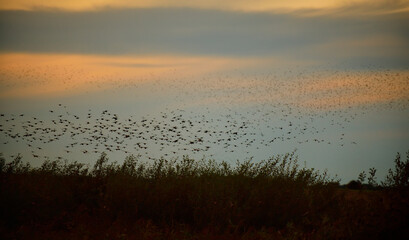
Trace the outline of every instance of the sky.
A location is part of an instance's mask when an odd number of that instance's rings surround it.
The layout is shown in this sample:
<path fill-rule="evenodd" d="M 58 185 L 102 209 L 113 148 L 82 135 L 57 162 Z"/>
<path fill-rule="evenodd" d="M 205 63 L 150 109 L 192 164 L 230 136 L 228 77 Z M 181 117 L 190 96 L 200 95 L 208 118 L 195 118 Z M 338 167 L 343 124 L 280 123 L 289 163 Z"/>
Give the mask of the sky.
<path fill-rule="evenodd" d="M 260 150 L 251 147 L 249 154 L 264 158 L 277 151 L 282 153 L 296 148 L 309 165 L 320 169 L 329 168 L 349 180 L 364 168 L 389 166 L 384 158 L 392 159 L 397 151 L 406 152 L 409 141 L 407 117 L 409 102 L 409 0 L 354 0 L 312 1 L 232 0 L 221 1 L 211 0 L 150 0 L 138 1 L 116 0 L 61 0 L 57 1 L 35 0 L 0 0 L 0 111 L 11 120 L 15 116 L 32 114 L 50 120 L 50 112 L 58 102 L 74 111 L 82 112 L 88 109 L 108 109 L 123 115 L 133 115 L 137 119 L 168 111 L 191 110 L 189 117 L 209 111 L 209 117 L 216 119 L 222 106 L 240 113 L 242 118 L 253 119 L 248 109 L 258 109 L 267 113 L 279 109 L 283 119 L 295 122 L 311 118 L 312 129 L 323 128 L 319 135 L 307 135 L 316 140 L 320 137 L 328 143 L 326 148 L 309 143 L 300 145 L 302 138 Z M 253 120 L 259 134 L 269 124 L 283 124 L 271 116 Z M 10 155 L 23 149 L 21 142 L 13 144 L 13 139 L 6 140 L 0 151 Z M 349 143 L 342 142 L 337 147 L 329 146 L 342 134 L 346 134 Z M 52 153 L 37 151 L 30 155 L 61 154 L 53 149 Z M 2 120 L 1 125 L 17 131 L 10 123 Z M 293 116 L 296 107 L 306 114 Z M 350 165 L 361 160 L 359 167 L 351 170 Z M 244 155 L 239 151 L 232 159 Z M 352 121 L 345 125 L 340 120 Z M 22 118 L 19 124 L 25 125 Z"/>
<path fill-rule="evenodd" d="M 2 0 L 0 9 L 9 10 L 24 10 L 49 9 L 54 9 L 72 11 L 85 11 L 92 10 L 97 11 L 101 9 L 108 8 L 169 8 L 173 7 L 180 8 L 190 8 L 207 9 L 250 12 L 251 11 L 271 11 L 278 12 L 282 11 L 307 10 L 329 11 L 360 10 L 360 13 L 371 13 L 380 14 L 396 12 L 403 12 L 408 11 L 409 5 L 407 1 L 395 0 L 334 0 L 330 1 L 318 0 L 290 0 L 286 1 L 268 0 L 256 0 L 252 1 L 242 0 L 227 0 L 222 2 L 214 0 L 197 0 L 193 1 L 185 0 L 179 0 L 175 1 L 169 0 L 137 0 L 133 1 L 125 0 L 90 0 L 86 1 L 76 0 L 65 0 L 53 1 L 39 0 L 35 1 L 31 0 L 24 0 L 6 1 Z"/>
<path fill-rule="evenodd" d="M 250 1 L 194 1 L 159 1 L 5 1 L 0 4 L 0 31 L 2 35 L 0 42 L 0 52 L 8 52 L 128 55 L 174 55 L 193 56 L 198 55 L 244 57 L 265 57 L 291 61 L 322 62 L 352 65 L 359 63 L 382 65 L 389 67 L 405 67 L 409 61 L 409 26 L 408 1 Z"/>

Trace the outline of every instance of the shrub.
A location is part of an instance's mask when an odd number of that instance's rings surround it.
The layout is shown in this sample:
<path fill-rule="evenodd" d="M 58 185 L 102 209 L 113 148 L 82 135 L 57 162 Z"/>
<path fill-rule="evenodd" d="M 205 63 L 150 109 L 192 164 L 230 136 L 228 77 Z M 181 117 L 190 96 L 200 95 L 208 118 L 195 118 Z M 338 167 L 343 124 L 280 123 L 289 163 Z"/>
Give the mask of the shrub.
<path fill-rule="evenodd" d="M 360 181 L 351 180 L 346 186 L 348 189 L 359 190 L 357 189 L 362 189 L 362 185 Z"/>
<path fill-rule="evenodd" d="M 339 181 L 331 178 L 324 172 L 299 166 L 297 156 L 293 153 L 278 155 L 257 163 L 249 159 L 231 166 L 229 163 L 203 159 L 197 161 L 186 156 L 181 159 L 166 160 L 162 158 L 149 162 L 140 161 L 139 156 L 128 156 L 120 166 L 117 162 L 110 162 L 106 154 L 102 154 L 91 169 L 86 165 L 74 162 L 46 160 L 38 169 L 22 163 L 21 157 L 3 165 L 0 186 L 0 239 L 14 238 L 16 232 L 71 234 L 75 235 L 63 235 L 62 239 L 74 239 L 85 236 L 96 239 L 115 239 L 119 238 L 140 239 L 161 239 L 165 238 L 188 239 L 253 239 L 343 239 L 376 238 L 376 236 L 389 236 L 395 232 L 406 234 L 407 225 L 403 220 L 407 218 L 409 211 L 406 198 L 399 195 L 390 194 L 395 188 L 388 191 L 353 191 L 339 188 Z M 362 186 L 359 181 L 351 181 L 349 188 L 358 188 Z M 370 168 L 368 182 L 374 181 L 375 171 Z M 38 239 L 61 238 L 45 235 L 39 235 Z M 37 238 L 27 233 L 25 238 Z M 403 166 L 399 158 L 399 165 Z"/>
<path fill-rule="evenodd" d="M 394 170 L 390 169 L 389 170 L 385 180 L 382 184 L 386 187 L 398 188 L 402 190 L 404 190 L 402 189 L 408 190 L 409 186 L 409 150 L 406 154 L 406 161 L 402 161 L 400 153 L 397 153 L 395 160 L 395 168 Z"/>

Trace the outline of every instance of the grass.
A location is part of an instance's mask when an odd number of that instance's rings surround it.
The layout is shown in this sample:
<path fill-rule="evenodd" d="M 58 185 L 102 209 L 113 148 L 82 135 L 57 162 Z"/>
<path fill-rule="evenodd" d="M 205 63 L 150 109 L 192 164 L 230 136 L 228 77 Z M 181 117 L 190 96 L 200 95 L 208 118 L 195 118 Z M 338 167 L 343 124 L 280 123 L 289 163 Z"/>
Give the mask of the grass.
<path fill-rule="evenodd" d="M 244 161 L 232 166 L 225 162 L 218 163 L 212 160 L 196 161 L 185 156 L 180 160 L 159 159 L 151 163 L 140 161 L 138 157 L 128 156 L 122 164 L 108 161 L 107 155 L 103 153 L 92 168 L 76 162 L 46 161 L 38 169 L 25 164 L 19 156 L 9 163 L 0 157 L 0 239 L 7 239 L 399 239 L 409 237 L 409 212 L 408 183 L 404 175 L 408 173 L 409 153 L 406 162 L 402 161 L 399 154 L 395 160 L 396 169 L 391 171 L 382 186 L 375 188 L 364 187 L 375 184 L 373 168 L 367 185 L 362 184 L 366 176 L 361 175 L 355 190 L 339 186 L 339 182 L 325 173 L 299 166 L 297 156 L 293 153 L 276 156 L 259 163 Z"/>

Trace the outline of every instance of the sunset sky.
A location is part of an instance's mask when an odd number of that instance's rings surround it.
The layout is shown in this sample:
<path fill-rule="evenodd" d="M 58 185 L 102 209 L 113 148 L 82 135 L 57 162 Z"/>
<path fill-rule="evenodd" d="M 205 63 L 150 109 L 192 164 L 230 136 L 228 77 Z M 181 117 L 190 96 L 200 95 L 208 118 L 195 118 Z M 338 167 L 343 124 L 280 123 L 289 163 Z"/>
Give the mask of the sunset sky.
<path fill-rule="evenodd" d="M 23 0 L 7 1 L 1 0 L 1 9 L 10 10 L 24 10 L 49 9 L 55 9 L 69 11 L 77 11 L 100 10 L 106 8 L 155 8 L 153 7 L 165 8 L 174 7 L 208 9 L 235 11 L 243 11 L 247 12 L 254 11 L 273 11 L 278 12 L 283 11 L 306 10 L 332 11 L 337 10 L 355 9 L 359 8 L 364 13 L 382 14 L 396 12 L 407 12 L 409 9 L 409 5 L 407 1 L 393 0 L 334 0 L 330 1 L 316 0 L 290 0 L 286 1 L 266 0 L 256 0 L 252 1 L 242 0 L 227 0 L 222 2 L 214 0 L 197 0 L 193 1 L 185 0 L 179 0 L 175 1 L 169 0 L 138 0 L 134 1 L 124 0 L 90 0 L 86 1 L 76 0 L 62 0 L 56 1 L 36 0 Z"/>
<path fill-rule="evenodd" d="M 195 55 L 249 57 L 266 57 L 292 61 L 321 62 L 353 66 L 361 64 L 372 64 L 395 68 L 405 67 L 409 61 L 409 1 L 284 1 L 166 1 L 162 0 L 144 1 L 31 1 L 22 0 L 18 1 L 1 1 L 0 31 L 2 36 L 0 40 L 0 51 L 4 53 L 15 52 L 38 53 L 63 53 L 113 55 L 176 55 L 191 56 Z"/>
<path fill-rule="evenodd" d="M 153 71 L 158 74 L 169 68 L 177 68 L 186 72 L 208 72 L 220 68 L 240 64 L 241 68 L 246 64 L 252 69 L 258 66 L 255 71 L 273 66 L 323 66 L 341 69 L 357 69 L 376 68 L 407 69 L 409 61 L 409 1 L 343 1 L 264 1 L 167 1 L 163 0 L 141 1 L 112 1 L 108 0 L 78 1 L 37 1 L 19 0 L 0 2 L 0 60 L 2 72 L 22 72 L 19 67 L 10 68 L 11 64 L 37 65 L 45 61 L 49 63 L 82 66 L 89 65 L 87 73 L 94 72 L 96 77 L 109 76 L 119 71 L 124 75 L 135 74 L 139 76 Z M 40 85 L 35 91 L 27 89 L 0 89 L 4 96 L 47 93 L 62 94 L 61 86 L 56 83 L 45 87 Z M 89 75 L 77 76 L 77 82 L 86 85 L 83 80 Z M 58 69 L 54 68 L 51 72 L 57 75 Z M 103 63 L 98 69 L 96 62 Z"/>
<path fill-rule="evenodd" d="M 364 158 L 360 167 L 372 167 L 371 160 L 379 167 L 391 166 L 383 159 L 393 156 L 396 151 L 404 151 L 409 142 L 409 124 L 405 120 L 409 115 L 409 0 L 355 0 L 312 1 L 296 0 L 281 1 L 263 0 L 189 0 L 149 0 L 137 1 L 115 0 L 61 0 L 57 1 L 37 0 L 0 0 L 0 112 L 12 116 L 42 113 L 42 117 L 51 119 L 50 110 L 58 101 L 74 111 L 106 108 L 123 115 L 134 115 L 136 119 L 163 111 L 188 109 L 201 116 L 206 108 L 212 117 L 218 117 L 220 106 L 236 110 L 257 124 L 257 135 L 270 124 L 279 124 L 277 119 L 252 119 L 254 114 L 245 111 L 259 108 L 268 113 L 276 111 L 287 121 L 319 119 L 313 123 L 313 129 L 325 126 L 321 137 L 327 140 L 326 148 L 309 143 L 299 146 L 298 139 L 261 150 L 250 149 L 248 153 L 260 158 L 267 157 L 278 150 L 287 152 L 300 147 L 300 155 L 313 166 L 333 168 L 348 178 L 353 177 L 359 167 L 351 173 L 348 163 L 340 161 L 348 155 L 350 163 Z M 21 149 L 20 142 L 13 145 L 10 140 L 0 150 L 10 155 Z M 334 130 L 335 121 L 342 122 L 346 120 L 351 124 L 338 129 Z M 343 138 L 344 130 L 349 143 L 341 141 L 336 148 L 329 144 Z M 386 114 L 377 112 L 379 106 L 391 111 Z M 298 110 L 306 115 L 293 116 Z M 321 122 L 330 116 L 332 122 Z M 243 154 L 235 151 L 234 158 Z M 333 161 L 323 163 L 332 156 Z M 313 133 L 310 140 L 318 138 Z M 382 116 L 374 122 L 374 116 Z M 53 154 L 61 154 L 56 149 Z"/>

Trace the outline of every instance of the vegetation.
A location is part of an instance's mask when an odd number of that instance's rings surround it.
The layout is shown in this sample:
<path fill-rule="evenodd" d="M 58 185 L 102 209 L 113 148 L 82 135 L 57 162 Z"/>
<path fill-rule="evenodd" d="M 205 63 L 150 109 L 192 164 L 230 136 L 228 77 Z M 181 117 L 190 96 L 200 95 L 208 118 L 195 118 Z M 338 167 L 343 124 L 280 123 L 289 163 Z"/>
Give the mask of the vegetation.
<path fill-rule="evenodd" d="M 409 186 L 409 150 L 406 155 L 406 161 L 401 161 L 401 157 L 399 153 L 397 155 L 395 159 L 395 168 L 394 170 L 390 169 L 385 181 L 383 184 L 384 186 L 389 187 L 396 188 L 401 190 L 404 192 L 403 190 L 408 190 Z"/>
<path fill-rule="evenodd" d="M 128 156 L 123 163 L 110 162 L 104 152 L 92 168 L 78 162 L 46 161 L 39 168 L 33 168 L 18 156 L 9 163 L 0 156 L 0 239 L 7 239 L 397 239 L 409 237 L 409 203 L 408 196 L 409 151 L 406 162 L 401 161 L 399 153 L 395 160 L 396 168 L 391 171 L 381 186 L 376 185 L 375 169 L 369 169 L 368 184 L 363 184 L 367 174 L 361 174 L 357 183 L 360 187 L 355 190 L 339 187 L 339 181 L 332 179 L 325 173 L 299 166 L 295 153 L 276 156 L 259 163 L 248 160 L 232 166 L 226 162 L 207 160 L 196 161 L 186 156 L 179 160 L 159 159 L 151 163 L 140 161 L 139 157 Z M 362 187 L 372 186 L 377 188 Z"/>

